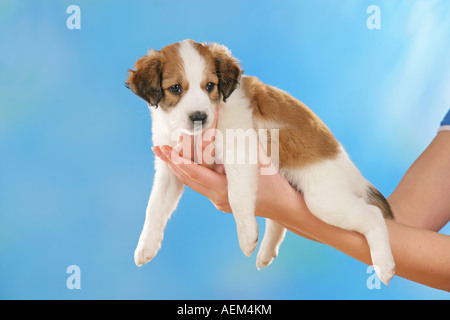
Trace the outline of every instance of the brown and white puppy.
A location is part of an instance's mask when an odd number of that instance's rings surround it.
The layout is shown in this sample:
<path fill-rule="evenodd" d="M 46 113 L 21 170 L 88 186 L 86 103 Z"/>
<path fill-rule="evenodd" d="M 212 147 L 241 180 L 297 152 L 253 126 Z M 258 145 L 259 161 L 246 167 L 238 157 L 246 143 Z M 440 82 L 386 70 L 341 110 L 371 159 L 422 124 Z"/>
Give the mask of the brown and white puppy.
<path fill-rule="evenodd" d="M 281 174 L 299 191 L 303 193 L 306 204 L 312 213 L 327 223 L 344 229 L 356 231 L 363 234 L 368 242 L 375 271 L 386 285 L 394 275 L 395 264 L 391 252 L 385 218 L 393 218 L 389 205 L 380 192 L 361 175 L 341 145 L 322 121 L 303 103 L 283 91 L 262 83 L 255 77 L 243 76 L 237 60 L 231 56 L 231 52 L 224 46 L 216 44 L 201 44 L 188 39 L 165 47 L 159 51 L 152 50 L 137 61 L 126 82 L 128 87 L 151 106 L 153 145 L 176 145 L 177 140 L 173 133 L 177 131 L 194 134 L 196 123 L 200 123 L 203 129 L 211 126 L 216 111 L 220 103 L 220 115 L 217 126 L 219 133 L 233 129 L 245 133 L 247 138 L 261 137 L 256 133 L 261 129 L 277 129 L 278 136 L 268 134 L 271 144 L 270 156 Z M 254 215 L 257 187 L 258 165 L 248 159 L 248 152 L 243 156 L 237 155 L 238 161 L 226 155 L 239 151 L 229 138 L 216 140 L 216 153 L 224 165 L 227 176 L 229 202 L 235 218 L 240 248 L 248 256 L 255 250 L 258 240 L 258 226 Z M 183 190 L 183 185 L 161 160 L 157 158 L 155 164 L 156 170 L 153 188 L 149 199 L 144 226 L 135 253 L 135 262 L 139 266 L 151 260 L 160 248 L 166 223 L 177 205 Z M 274 221 L 266 218 L 266 231 L 257 256 L 257 268 L 265 267 L 277 256 L 279 247 L 285 235 L 285 229 Z"/>

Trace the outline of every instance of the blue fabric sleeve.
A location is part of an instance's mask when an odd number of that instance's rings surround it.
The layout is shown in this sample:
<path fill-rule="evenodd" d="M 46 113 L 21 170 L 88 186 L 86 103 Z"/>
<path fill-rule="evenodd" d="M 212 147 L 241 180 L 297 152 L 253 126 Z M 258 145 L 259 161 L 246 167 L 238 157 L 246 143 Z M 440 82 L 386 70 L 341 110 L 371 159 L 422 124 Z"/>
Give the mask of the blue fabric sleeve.
<path fill-rule="evenodd" d="M 450 125 L 450 108 L 449 110 L 444 118 L 441 123 L 441 126 L 448 125 Z"/>

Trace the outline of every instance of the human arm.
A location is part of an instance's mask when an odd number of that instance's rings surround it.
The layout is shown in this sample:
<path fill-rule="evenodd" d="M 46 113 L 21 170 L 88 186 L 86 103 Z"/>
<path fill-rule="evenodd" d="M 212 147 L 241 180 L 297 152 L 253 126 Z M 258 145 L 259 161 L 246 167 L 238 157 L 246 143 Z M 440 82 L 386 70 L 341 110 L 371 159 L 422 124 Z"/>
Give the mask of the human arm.
<path fill-rule="evenodd" d="M 432 287 L 450 291 L 450 236 L 437 233 L 450 219 L 450 131 L 443 131 L 438 133 L 434 140 L 408 170 L 398 186 L 388 199 L 396 219 L 386 221 L 389 232 L 391 247 L 396 263 L 396 274 L 407 279 Z M 294 232 L 299 231 L 318 241 L 329 245 L 367 264 L 371 264 L 370 253 L 366 240 L 361 234 L 340 229 L 325 223 L 317 218 L 309 212 L 300 195 L 296 201 L 288 202 L 292 207 L 273 218 L 287 227 Z"/>
<path fill-rule="evenodd" d="M 433 142 L 409 170 L 389 200 L 397 220 L 387 220 L 392 252 L 396 263 L 396 275 L 435 288 L 450 291 L 450 237 L 436 232 L 449 218 L 450 208 L 449 198 L 450 180 L 448 176 L 450 169 L 450 132 L 440 132 Z M 276 221 L 295 233 L 326 244 L 371 266 L 369 247 L 363 235 L 329 225 L 314 216 L 308 209 L 301 194 L 295 191 L 280 174 L 259 177 L 258 199 L 256 205 L 256 214 Z M 155 148 L 155 154 L 168 163 L 169 167 L 178 175 L 185 184 L 208 197 L 220 211 L 230 212 L 227 197 L 226 175 L 219 170 L 220 166 L 213 168 L 206 168 L 192 162 L 174 161 L 178 154 L 166 146 L 162 148 Z M 422 224 L 429 219 L 435 222 L 427 224 Z"/>
<path fill-rule="evenodd" d="M 418 158 L 407 171 L 393 193 L 389 196 L 388 200 L 390 204 L 394 209 L 396 220 L 407 225 L 423 229 L 438 231 L 449 221 L 450 217 L 450 131 L 440 131 L 422 154 Z"/>

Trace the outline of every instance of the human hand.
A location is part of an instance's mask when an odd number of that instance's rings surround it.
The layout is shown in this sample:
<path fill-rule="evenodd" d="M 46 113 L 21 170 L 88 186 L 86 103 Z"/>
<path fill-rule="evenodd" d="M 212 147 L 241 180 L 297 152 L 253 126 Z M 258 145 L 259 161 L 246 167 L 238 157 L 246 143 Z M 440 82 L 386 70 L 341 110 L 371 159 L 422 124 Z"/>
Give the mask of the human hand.
<path fill-rule="evenodd" d="M 219 210 L 228 213 L 232 213 L 228 200 L 227 181 L 223 164 L 216 164 L 214 161 L 215 152 L 214 148 L 215 132 L 217 125 L 219 110 L 218 108 L 212 126 L 200 135 L 196 136 L 181 133 L 175 149 L 167 145 L 153 147 L 152 150 L 160 159 L 164 161 L 176 176 L 186 185 L 192 189 L 206 196 L 214 205 Z"/>
<path fill-rule="evenodd" d="M 186 185 L 192 189 L 206 196 L 214 205 L 219 210 L 228 213 L 232 212 L 228 199 L 227 179 L 223 164 L 214 164 L 214 138 L 218 117 L 220 113 L 218 109 L 211 129 L 206 130 L 203 134 L 195 137 L 187 134 L 181 134 L 177 146 L 174 148 L 166 145 L 153 147 L 152 149 L 156 156 L 163 160 L 177 177 Z M 274 167 L 272 163 L 260 146 L 258 159 L 260 168 L 271 167 L 270 174 L 259 175 L 258 180 L 258 189 L 255 215 L 276 220 L 280 218 L 279 213 L 289 211 L 289 206 L 294 203 L 304 203 L 300 194 L 294 189 L 290 185 L 279 173 Z"/>

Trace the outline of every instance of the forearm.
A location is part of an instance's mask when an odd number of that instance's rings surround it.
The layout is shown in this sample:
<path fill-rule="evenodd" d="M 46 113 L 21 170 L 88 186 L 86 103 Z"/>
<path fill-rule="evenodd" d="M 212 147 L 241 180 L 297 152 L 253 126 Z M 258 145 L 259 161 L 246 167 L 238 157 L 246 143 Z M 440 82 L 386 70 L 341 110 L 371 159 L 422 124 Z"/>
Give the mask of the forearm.
<path fill-rule="evenodd" d="M 396 263 L 396 275 L 433 287 L 450 291 L 450 237 L 434 232 L 407 226 L 406 224 L 418 227 L 439 228 L 448 218 L 448 209 L 450 205 L 446 196 L 450 188 L 448 172 L 448 162 L 441 160 L 450 158 L 450 134 L 441 133 L 420 159 L 410 170 L 398 189 L 389 199 L 397 220 L 387 222 L 392 252 Z M 256 215 L 274 220 L 297 234 L 328 245 L 368 265 L 372 264 L 369 248 L 364 236 L 358 233 L 344 230 L 327 224 L 313 215 L 307 208 L 303 198 L 281 175 L 260 175 L 256 208 Z M 226 176 L 193 163 L 172 162 L 171 148 L 166 149 L 155 148 L 155 154 L 163 159 L 180 179 L 187 185 L 210 198 L 219 210 L 231 212 L 228 202 Z M 424 176 L 433 183 L 420 183 Z M 427 221 L 426 216 L 432 224 L 417 223 L 417 221 Z M 418 190 L 411 190 L 410 186 L 417 186 Z M 433 204 L 430 208 L 420 204 Z M 423 217 L 420 219 L 411 219 L 411 217 Z M 174 152 L 175 157 L 180 157 Z M 421 200 L 426 196 L 426 201 Z M 426 169 L 426 173 L 420 173 Z"/>
<path fill-rule="evenodd" d="M 435 232 L 413 228 L 391 220 L 387 220 L 392 252 L 396 263 L 396 275 L 428 286 L 444 290 L 450 291 L 450 254 L 448 250 L 450 246 L 450 237 Z M 300 194 L 296 201 L 291 202 L 282 215 L 273 218 L 293 232 L 300 235 L 305 235 L 312 239 L 328 245 L 364 263 L 371 265 L 370 251 L 364 236 L 358 233 L 341 229 L 327 224 L 319 219 L 309 212 Z"/>
<path fill-rule="evenodd" d="M 441 131 L 437 135 L 426 149 L 408 170 L 392 194 L 389 196 L 388 201 L 394 209 L 396 220 L 404 224 L 423 229 L 438 231 L 449 221 L 450 213 L 450 131 Z"/>
<path fill-rule="evenodd" d="M 450 236 L 427 230 L 414 228 L 394 221 L 387 221 L 391 242 L 392 251 L 397 264 L 396 273 L 400 276 L 413 281 L 432 287 L 448 291 L 450 291 Z"/>

